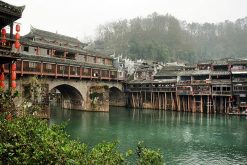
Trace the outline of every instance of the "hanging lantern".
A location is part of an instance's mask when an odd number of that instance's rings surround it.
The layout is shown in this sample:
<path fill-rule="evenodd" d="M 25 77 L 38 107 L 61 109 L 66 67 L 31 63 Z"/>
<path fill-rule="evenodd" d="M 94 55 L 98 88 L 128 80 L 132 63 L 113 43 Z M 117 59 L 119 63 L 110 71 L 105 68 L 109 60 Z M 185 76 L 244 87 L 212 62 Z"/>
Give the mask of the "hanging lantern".
<path fill-rule="evenodd" d="M 2 35 L 1 43 L 2 41 L 2 43 L 6 43 L 6 36 L 4 35 Z"/>
<path fill-rule="evenodd" d="M 1 73 L 0 76 L 0 81 L 4 81 L 5 80 L 5 76 L 4 73 Z"/>
<path fill-rule="evenodd" d="M 11 80 L 13 80 L 11 81 L 16 80 L 16 71 L 12 71 L 11 76 Z"/>
<path fill-rule="evenodd" d="M 20 32 L 20 25 L 18 23 L 16 26 L 16 31 L 19 32 Z"/>
<path fill-rule="evenodd" d="M 12 81 L 11 86 L 14 90 L 16 87 L 16 81 Z"/>
<path fill-rule="evenodd" d="M 18 33 L 15 34 L 15 39 L 18 40 L 20 39 L 20 34 Z"/>
<path fill-rule="evenodd" d="M 13 70 L 11 71 L 16 71 L 16 63 L 12 63 L 11 69 Z"/>
<path fill-rule="evenodd" d="M 5 86 L 4 81 L 0 81 L 0 88 L 2 88 L 2 90 Z"/>
<path fill-rule="evenodd" d="M 2 35 L 6 35 L 6 29 L 4 27 L 1 32 L 2 32 Z"/>
<path fill-rule="evenodd" d="M 18 49 L 20 48 L 20 43 L 17 39 L 17 41 L 15 41 L 15 48 Z"/>

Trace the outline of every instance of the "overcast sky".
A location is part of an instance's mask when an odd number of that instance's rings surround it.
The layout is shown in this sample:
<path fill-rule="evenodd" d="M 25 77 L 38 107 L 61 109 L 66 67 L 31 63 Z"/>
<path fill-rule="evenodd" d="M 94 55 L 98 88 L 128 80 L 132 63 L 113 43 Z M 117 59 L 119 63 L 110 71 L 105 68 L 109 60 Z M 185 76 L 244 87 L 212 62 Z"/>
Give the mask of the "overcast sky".
<path fill-rule="evenodd" d="M 76 37 L 81 40 L 85 38 L 94 36 L 98 25 L 117 20 L 127 18 L 127 19 L 139 16 L 144 17 L 154 12 L 161 14 L 169 13 L 170 14 L 181 20 L 185 20 L 188 22 L 197 22 L 202 23 L 206 22 L 215 23 L 227 20 L 234 21 L 239 18 L 247 17 L 247 0 L 2 0 L 8 3 L 19 6 L 25 5 L 26 7 L 23 13 L 23 17 L 16 22 L 21 23 L 22 32 L 21 30 L 22 35 L 26 34 L 30 29 L 30 25 L 36 28 L 71 36 Z"/>

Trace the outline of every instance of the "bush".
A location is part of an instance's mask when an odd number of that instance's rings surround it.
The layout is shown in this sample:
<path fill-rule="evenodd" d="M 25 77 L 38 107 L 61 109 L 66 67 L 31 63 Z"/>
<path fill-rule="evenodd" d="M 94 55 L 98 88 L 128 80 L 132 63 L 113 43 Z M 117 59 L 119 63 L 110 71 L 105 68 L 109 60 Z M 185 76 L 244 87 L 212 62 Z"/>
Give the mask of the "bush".
<path fill-rule="evenodd" d="M 0 164 L 82 164 L 95 165 L 106 164 L 110 165 L 121 164 L 128 164 L 127 158 L 128 158 L 132 155 L 132 151 L 130 150 L 125 154 L 119 153 L 117 146 L 117 142 L 107 142 L 101 143 L 89 150 L 87 145 L 74 140 L 69 139 L 69 137 L 64 131 L 64 126 L 53 125 L 52 127 L 48 127 L 46 122 L 32 116 L 21 117 L 10 120 L 5 120 L 4 113 L 0 117 Z M 139 143 L 137 149 L 137 164 L 162 164 L 162 156 L 159 151 L 155 151 L 144 147 L 142 143 Z"/>
<path fill-rule="evenodd" d="M 159 165 L 164 164 L 163 161 L 163 157 L 159 150 L 153 150 L 149 149 L 144 146 L 143 142 L 138 142 L 137 149 L 136 148 L 136 153 L 138 157 L 137 164 L 140 165 Z"/>
<path fill-rule="evenodd" d="M 49 128 L 45 122 L 33 117 L 20 117 L 22 118 L 17 118 L 10 121 L 5 120 L 1 120 L 0 125 L 0 150 L 0 159 L 3 164 L 55 164 L 53 163 L 62 164 L 69 164 L 73 162 L 72 164 L 80 164 L 86 161 L 86 157 L 87 146 L 72 140 L 69 140 L 67 135 L 63 132 L 62 127 L 56 126 Z"/>

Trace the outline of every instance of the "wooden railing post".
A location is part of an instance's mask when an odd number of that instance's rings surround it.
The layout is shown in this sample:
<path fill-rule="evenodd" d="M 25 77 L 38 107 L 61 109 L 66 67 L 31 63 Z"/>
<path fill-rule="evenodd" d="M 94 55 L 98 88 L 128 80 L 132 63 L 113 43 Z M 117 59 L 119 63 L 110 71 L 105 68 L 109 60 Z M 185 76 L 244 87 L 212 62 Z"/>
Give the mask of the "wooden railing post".
<path fill-rule="evenodd" d="M 41 76 L 43 76 L 43 62 L 41 62 L 41 70 L 40 73 L 41 71 Z"/>
<path fill-rule="evenodd" d="M 57 78 L 57 62 L 55 65 L 55 78 Z"/>
<path fill-rule="evenodd" d="M 92 68 L 90 68 L 90 78 L 92 81 L 92 75 L 93 71 L 92 73 Z"/>
<path fill-rule="evenodd" d="M 69 64 L 68 75 L 68 79 L 70 79 L 70 66 Z"/>
<path fill-rule="evenodd" d="M 83 69 L 81 65 L 80 67 L 80 79 L 82 79 L 82 69 Z"/>
<path fill-rule="evenodd" d="M 23 60 L 21 60 L 21 76 L 23 76 L 23 68 L 24 68 L 23 64 Z"/>

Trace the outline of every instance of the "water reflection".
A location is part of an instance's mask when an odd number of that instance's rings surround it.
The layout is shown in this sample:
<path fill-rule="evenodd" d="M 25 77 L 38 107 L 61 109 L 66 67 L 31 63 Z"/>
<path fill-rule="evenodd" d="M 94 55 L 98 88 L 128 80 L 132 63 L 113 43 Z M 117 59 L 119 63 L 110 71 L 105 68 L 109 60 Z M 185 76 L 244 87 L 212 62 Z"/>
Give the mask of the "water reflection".
<path fill-rule="evenodd" d="M 58 123 L 69 120 L 67 131 L 74 138 L 78 138 L 82 141 L 93 145 L 104 140 L 106 141 L 119 140 L 120 142 L 120 149 L 124 151 L 135 146 L 139 140 L 144 140 L 146 145 L 151 147 L 160 148 L 163 153 L 164 151 L 165 159 L 167 164 L 244 164 L 247 160 L 247 123 L 246 118 L 235 116 L 209 115 L 205 114 L 162 111 L 118 108 L 111 108 L 109 113 L 101 112 L 96 113 L 64 110 L 57 108 L 52 110 L 52 118 L 51 123 Z"/>

